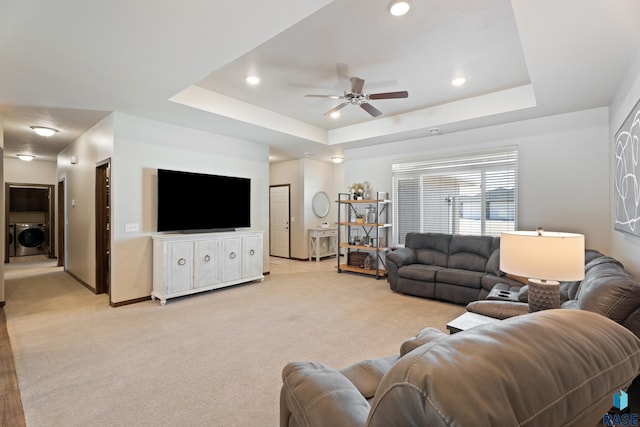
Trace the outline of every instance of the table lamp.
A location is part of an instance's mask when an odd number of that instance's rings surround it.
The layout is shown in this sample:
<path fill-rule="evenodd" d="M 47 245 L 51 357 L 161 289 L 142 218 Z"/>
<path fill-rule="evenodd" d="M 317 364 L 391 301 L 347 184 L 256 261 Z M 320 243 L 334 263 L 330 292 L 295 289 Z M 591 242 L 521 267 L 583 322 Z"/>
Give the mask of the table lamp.
<path fill-rule="evenodd" d="M 528 291 L 529 312 L 560 307 L 560 281 L 575 281 L 584 279 L 584 263 L 585 257 L 584 236 L 580 234 L 557 232 L 548 232 L 539 228 L 535 231 L 518 231 L 501 233 L 500 246 L 500 270 L 511 274 L 528 278 Z"/>

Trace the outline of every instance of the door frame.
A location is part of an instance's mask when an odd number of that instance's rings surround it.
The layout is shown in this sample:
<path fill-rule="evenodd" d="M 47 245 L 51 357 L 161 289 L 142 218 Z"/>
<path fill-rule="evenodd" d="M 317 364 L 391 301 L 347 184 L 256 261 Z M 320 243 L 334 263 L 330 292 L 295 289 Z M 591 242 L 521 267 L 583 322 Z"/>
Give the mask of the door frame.
<path fill-rule="evenodd" d="M 280 184 L 278 185 L 270 185 L 269 188 L 269 256 L 272 256 L 271 244 L 272 240 L 271 219 L 271 189 L 279 187 L 288 187 L 288 205 L 289 209 L 288 216 L 288 251 L 287 259 L 291 259 L 291 184 Z"/>
<path fill-rule="evenodd" d="M 66 209 L 65 186 L 65 179 L 63 178 L 58 183 L 57 191 L 58 195 L 58 199 L 57 210 L 58 214 L 57 235 L 57 266 L 61 267 L 65 267 L 65 233 L 66 229 L 65 225 L 66 221 Z"/>
<path fill-rule="evenodd" d="M 111 239 L 111 208 L 110 159 L 106 160 L 96 164 L 95 173 L 95 231 L 96 249 L 95 254 L 96 268 L 95 272 L 96 294 L 108 293 L 111 301 L 110 271 Z"/>
<path fill-rule="evenodd" d="M 44 184 L 5 182 L 5 235 L 9 236 L 10 214 L 11 209 L 10 204 L 10 194 L 11 188 L 32 188 L 48 190 L 47 220 L 48 255 L 49 258 L 54 258 L 57 252 L 56 247 L 57 241 L 54 237 L 56 236 L 55 232 L 56 210 L 55 211 L 56 189 L 55 185 Z M 8 239 L 5 238 L 5 263 L 9 263 L 9 244 Z"/>

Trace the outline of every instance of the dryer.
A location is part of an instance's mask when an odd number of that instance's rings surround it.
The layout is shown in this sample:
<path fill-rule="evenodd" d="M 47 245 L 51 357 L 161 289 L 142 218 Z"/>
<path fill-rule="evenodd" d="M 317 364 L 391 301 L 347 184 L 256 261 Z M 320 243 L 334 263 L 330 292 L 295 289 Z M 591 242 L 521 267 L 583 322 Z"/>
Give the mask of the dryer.
<path fill-rule="evenodd" d="M 48 233 L 48 228 L 46 224 L 17 223 L 19 224 L 15 224 L 15 256 L 21 256 L 43 254 L 48 254 L 49 250 Z"/>

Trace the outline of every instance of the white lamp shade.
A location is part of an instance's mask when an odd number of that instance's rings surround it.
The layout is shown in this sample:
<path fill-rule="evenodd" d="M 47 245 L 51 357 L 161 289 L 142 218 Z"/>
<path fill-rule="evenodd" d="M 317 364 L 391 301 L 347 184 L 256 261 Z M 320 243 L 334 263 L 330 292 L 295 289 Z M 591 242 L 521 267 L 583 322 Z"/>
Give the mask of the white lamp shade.
<path fill-rule="evenodd" d="M 501 233 L 500 244 L 500 270 L 514 275 L 543 280 L 564 281 L 575 281 L 584 279 L 584 267 L 585 255 L 584 236 L 580 234 L 553 232 L 516 231 Z"/>

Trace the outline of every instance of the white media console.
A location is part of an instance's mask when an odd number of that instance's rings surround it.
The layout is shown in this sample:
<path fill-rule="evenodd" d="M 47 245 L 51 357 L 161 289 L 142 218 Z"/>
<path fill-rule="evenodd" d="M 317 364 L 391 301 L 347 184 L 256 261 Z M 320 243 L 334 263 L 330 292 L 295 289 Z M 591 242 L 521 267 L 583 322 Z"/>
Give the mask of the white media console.
<path fill-rule="evenodd" d="M 263 231 L 251 231 L 241 231 L 187 234 L 164 234 L 152 236 L 153 242 L 153 290 L 151 294 L 152 299 L 159 299 L 163 306 L 168 299 L 256 280 L 264 280 L 263 269 Z"/>

